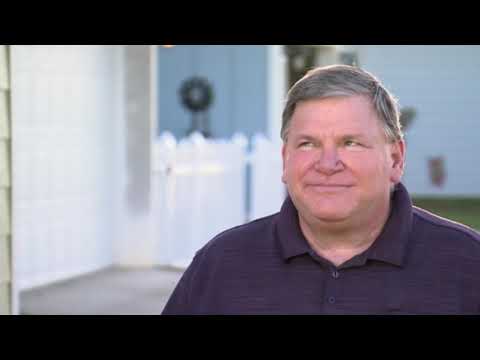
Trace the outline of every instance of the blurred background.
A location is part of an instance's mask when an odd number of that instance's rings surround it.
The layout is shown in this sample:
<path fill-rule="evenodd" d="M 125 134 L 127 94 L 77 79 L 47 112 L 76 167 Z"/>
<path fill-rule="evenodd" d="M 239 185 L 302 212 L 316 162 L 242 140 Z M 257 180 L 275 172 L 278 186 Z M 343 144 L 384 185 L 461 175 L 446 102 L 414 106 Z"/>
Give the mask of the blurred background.
<path fill-rule="evenodd" d="M 480 46 L 224 45 L 41 46 L 1 45 L 0 50 L 0 314 L 159 314 L 175 285 L 197 250 L 218 233 L 230 227 L 277 212 L 285 196 L 285 189 L 280 179 L 281 170 L 280 141 L 281 114 L 287 89 L 309 69 L 316 66 L 342 63 L 361 67 L 375 74 L 399 99 L 407 145 L 407 161 L 404 182 L 413 196 L 414 203 L 435 213 L 480 229 L 480 175 L 477 151 L 479 141 Z"/>

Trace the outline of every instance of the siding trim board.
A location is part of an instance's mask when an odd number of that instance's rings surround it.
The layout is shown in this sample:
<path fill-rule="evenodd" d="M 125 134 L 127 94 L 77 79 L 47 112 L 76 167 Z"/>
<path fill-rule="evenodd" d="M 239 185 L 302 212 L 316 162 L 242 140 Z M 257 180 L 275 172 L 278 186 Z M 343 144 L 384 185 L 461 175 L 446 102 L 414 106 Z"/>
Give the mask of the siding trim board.
<path fill-rule="evenodd" d="M 10 101 L 9 56 L 9 46 L 5 45 L 0 45 L 0 315 L 5 315 L 14 313 L 13 305 L 11 248 L 11 169 L 11 147 L 10 145 L 11 133 L 9 105 Z"/>

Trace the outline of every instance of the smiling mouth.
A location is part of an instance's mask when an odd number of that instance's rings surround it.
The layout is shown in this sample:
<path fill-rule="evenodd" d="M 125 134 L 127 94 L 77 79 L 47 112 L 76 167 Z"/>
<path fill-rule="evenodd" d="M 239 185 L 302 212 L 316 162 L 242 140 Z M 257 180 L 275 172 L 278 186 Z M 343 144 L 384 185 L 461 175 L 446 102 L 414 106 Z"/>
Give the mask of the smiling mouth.
<path fill-rule="evenodd" d="M 340 187 L 345 188 L 353 186 L 353 185 L 335 184 L 310 184 L 307 186 L 320 187 L 331 188 Z"/>
<path fill-rule="evenodd" d="M 325 191 L 335 191 L 344 190 L 352 187 L 353 185 L 333 184 L 309 184 L 308 187 L 310 187 L 316 190 Z"/>

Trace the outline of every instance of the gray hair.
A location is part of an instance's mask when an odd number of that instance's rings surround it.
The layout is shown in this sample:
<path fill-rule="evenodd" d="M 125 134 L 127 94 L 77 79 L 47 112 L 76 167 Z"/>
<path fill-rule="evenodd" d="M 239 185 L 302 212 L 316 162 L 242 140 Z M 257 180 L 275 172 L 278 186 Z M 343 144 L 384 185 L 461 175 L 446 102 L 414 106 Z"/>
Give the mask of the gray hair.
<path fill-rule="evenodd" d="M 311 70 L 302 78 L 294 84 L 288 93 L 285 107 L 283 111 L 282 118 L 281 138 L 286 142 L 288 134 L 288 129 L 297 104 L 303 101 L 341 96 L 349 96 L 362 95 L 370 99 L 378 117 L 382 122 L 385 133 L 388 141 L 393 142 L 398 141 L 403 139 L 403 135 L 400 122 L 400 113 L 398 103 L 394 97 L 381 83 L 377 78 L 368 72 L 356 67 L 345 65 L 331 65 L 333 66 L 319 67 Z"/>

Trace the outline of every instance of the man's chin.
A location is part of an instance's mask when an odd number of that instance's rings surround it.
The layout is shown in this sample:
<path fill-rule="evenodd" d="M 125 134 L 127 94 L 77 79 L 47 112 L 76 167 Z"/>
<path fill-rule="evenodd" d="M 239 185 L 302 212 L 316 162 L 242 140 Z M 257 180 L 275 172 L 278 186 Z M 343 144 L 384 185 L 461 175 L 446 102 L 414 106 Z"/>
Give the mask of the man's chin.
<path fill-rule="evenodd" d="M 339 224 L 343 223 L 348 220 L 348 217 L 342 216 L 316 216 L 316 219 L 324 223 Z"/>
<path fill-rule="evenodd" d="M 347 221 L 350 217 L 348 212 L 342 211 L 343 212 L 323 211 L 315 211 L 314 213 L 313 211 L 313 216 L 318 220 L 325 223 L 341 223 Z"/>

